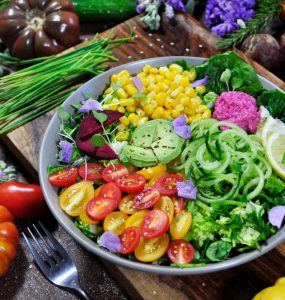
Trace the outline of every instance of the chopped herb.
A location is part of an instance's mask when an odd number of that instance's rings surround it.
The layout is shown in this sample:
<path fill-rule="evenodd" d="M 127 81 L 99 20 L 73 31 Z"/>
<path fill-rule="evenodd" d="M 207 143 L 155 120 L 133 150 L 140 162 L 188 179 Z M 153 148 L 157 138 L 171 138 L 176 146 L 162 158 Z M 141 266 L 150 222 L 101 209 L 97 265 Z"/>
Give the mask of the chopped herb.
<path fill-rule="evenodd" d="M 106 142 L 104 138 L 100 135 L 98 134 L 94 134 L 91 139 L 91 144 L 95 147 L 100 147 L 104 146 Z"/>

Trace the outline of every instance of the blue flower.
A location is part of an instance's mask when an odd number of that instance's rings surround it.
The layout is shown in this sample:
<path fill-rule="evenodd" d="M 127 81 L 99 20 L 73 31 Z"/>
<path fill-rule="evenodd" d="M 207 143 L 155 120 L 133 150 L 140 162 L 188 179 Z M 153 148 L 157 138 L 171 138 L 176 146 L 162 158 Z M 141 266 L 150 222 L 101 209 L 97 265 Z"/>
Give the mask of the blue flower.
<path fill-rule="evenodd" d="M 173 128 L 175 133 L 181 137 L 185 139 L 190 139 L 192 135 L 192 133 L 190 129 L 190 126 L 186 124 L 187 120 L 185 114 L 183 114 L 179 116 L 179 117 L 172 121 Z"/>
<path fill-rule="evenodd" d="M 64 140 L 60 141 L 61 153 L 61 155 L 60 160 L 69 164 L 72 157 L 73 149 L 73 144 L 67 141 L 62 141 Z"/>
<path fill-rule="evenodd" d="M 191 82 L 191 86 L 195 88 L 195 87 L 203 85 L 206 85 L 208 82 L 208 76 L 205 76 L 205 77 L 199 80 Z"/>
<path fill-rule="evenodd" d="M 277 206 L 272 208 L 271 208 L 268 214 L 269 221 L 271 224 L 272 225 L 278 227 L 276 228 L 280 228 L 281 227 L 284 220 L 285 214 L 285 206 Z"/>
<path fill-rule="evenodd" d="M 121 249 L 121 244 L 120 239 L 117 235 L 110 231 L 107 231 L 103 233 L 98 241 L 98 244 L 103 247 L 113 252 L 119 252 Z"/>
<path fill-rule="evenodd" d="M 78 112 L 80 113 L 84 112 L 88 112 L 94 110 L 99 111 L 97 110 L 102 111 L 103 109 L 101 103 L 100 103 L 96 100 L 92 99 L 88 99 L 90 100 L 85 101 L 83 105 L 79 108 Z"/>
<path fill-rule="evenodd" d="M 176 187 L 178 192 L 178 196 L 181 197 L 189 199 L 191 199 L 195 200 L 197 196 L 197 189 L 193 182 L 190 180 L 185 180 L 187 181 L 178 182 L 176 183 Z"/>

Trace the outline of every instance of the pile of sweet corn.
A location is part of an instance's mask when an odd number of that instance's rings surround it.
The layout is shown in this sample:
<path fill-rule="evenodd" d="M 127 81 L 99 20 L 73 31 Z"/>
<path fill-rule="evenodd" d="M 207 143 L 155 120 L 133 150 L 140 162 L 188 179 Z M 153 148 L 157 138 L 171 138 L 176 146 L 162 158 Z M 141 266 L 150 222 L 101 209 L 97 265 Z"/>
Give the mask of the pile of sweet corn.
<path fill-rule="evenodd" d="M 121 118 L 116 137 L 117 141 L 124 141 L 129 139 L 129 125 L 131 124 L 136 127 L 148 121 L 148 120 L 161 118 L 166 119 L 170 117 L 174 119 L 183 114 L 187 115 L 187 120 L 189 124 L 194 121 L 211 117 L 211 111 L 203 104 L 201 99 L 196 93 L 204 94 L 206 90 L 205 86 L 199 86 L 195 88 L 191 88 L 191 83 L 196 77 L 196 73 L 194 67 L 189 71 L 183 71 L 182 67 L 177 64 L 173 64 L 164 67 L 156 68 L 149 65 L 145 65 L 140 73 L 136 75 L 141 79 L 143 87 L 142 93 L 147 97 L 143 98 L 136 98 L 138 91 L 132 81 L 135 76 L 131 76 L 127 70 L 124 70 L 111 76 L 111 85 L 104 91 L 104 98 L 109 99 L 103 102 L 103 109 L 115 110 L 127 114 Z M 120 83 L 120 87 L 114 91 L 112 84 Z"/>

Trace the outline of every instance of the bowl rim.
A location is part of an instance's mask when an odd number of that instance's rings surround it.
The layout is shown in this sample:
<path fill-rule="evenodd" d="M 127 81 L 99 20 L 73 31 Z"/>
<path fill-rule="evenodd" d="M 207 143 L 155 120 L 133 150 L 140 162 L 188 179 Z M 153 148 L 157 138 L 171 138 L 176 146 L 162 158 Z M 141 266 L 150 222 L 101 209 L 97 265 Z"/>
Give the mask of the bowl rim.
<path fill-rule="evenodd" d="M 40 182 L 46 202 L 51 212 L 57 221 L 65 230 L 70 235 L 80 244 L 86 249 L 102 258 L 121 266 L 145 272 L 155 273 L 162 275 L 177 275 L 181 276 L 186 275 L 193 275 L 209 273 L 229 269 L 251 261 L 261 256 L 274 248 L 284 240 L 285 240 L 285 226 L 278 230 L 276 234 L 272 236 L 262 245 L 260 250 L 254 250 L 239 255 L 224 261 L 215 263 L 211 263 L 201 267 L 187 268 L 175 268 L 168 266 L 163 266 L 131 261 L 125 258 L 112 253 L 105 249 L 100 247 L 92 240 L 87 237 L 78 229 L 72 224 L 74 226 L 69 226 L 62 218 L 61 212 L 59 211 L 53 206 L 50 193 L 46 187 L 46 179 L 44 175 L 47 171 L 46 166 L 43 162 L 45 161 L 45 148 L 48 143 L 48 134 L 52 128 L 57 117 L 56 112 L 50 120 L 45 132 L 41 143 L 39 159 L 39 176 Z M 85 83 L 67 98 L 61 106 L 65 108 L 70 107 L 72 100 L 72 95 L 82 90 L 91 82 L 101 81 L 99 80 L 105 77 L 110 78 L 111 75 L 123 69 L 133 66 L 156 63 L 165 63 L 166 59 L 169 62 L 182 59 L 194 62 L 197 64 L 203 63 L 207 58 L 184 56 L 164 56 L 162 57 L 157 57 L 144 59 L 131 62 L 114 67 L 99 75 L 92 78 Z M 264 85 L 268 85 L 272 88 L 282 91 L 281 89 L 267 79 L 259 75 L 258 75 Z"/>

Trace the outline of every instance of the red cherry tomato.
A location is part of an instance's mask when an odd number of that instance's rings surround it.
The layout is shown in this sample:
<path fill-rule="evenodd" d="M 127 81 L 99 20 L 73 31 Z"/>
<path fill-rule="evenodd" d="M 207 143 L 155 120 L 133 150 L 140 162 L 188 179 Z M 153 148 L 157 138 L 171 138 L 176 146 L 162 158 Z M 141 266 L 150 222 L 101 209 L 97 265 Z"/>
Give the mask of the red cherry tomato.
<path fill-rule="evenodd" d="M 52 185 L 59 187 L 66 187 L 71 185 L 75 183 L 78 175 L 78 169 L 73 167 L 71 168 L 69 167 L 62 170 L 56 172 L 49 175 L 49 180 Z"/>
<path fill-rule="evenodd" d="M 111 198 L 107 198 L 102 196 L 98 196 L 89 201 L 86 207 L 86 212 L 88 217 L 94 221 L 98 221 L 102 220 L 110 213 L 116 208 L 116 202 Z"/>
<path fill-rule="evenodd" d="M 145 209 L 150 207 L 154 205 L 160 198 L 160 194 L 158 190 L 156 188 L 152 187 L 147 187 L 140 193 L 135 196 L 134 201 L 134 206 L 139 209 Z"/>
<path fill-rule="evenodd" d="M 147 213 L 143 220 L 142 224 L 141 225 L 141 230 L 143 237 L 148 238 L 156 238 L 162 236 L 167 230 L 169 226 L 169 218 L 167 214 L 163 211 L 158 209 L 154 209 Z"/>
<path fill-rule="evenodd" d="M 118 178 L 116 181 L 117 186 L 119 187 L 121 191 L 128 193 L 138 193 L 142 191 L 146 182 L 145 178 L 143 175 L 139 174 L 129 174 L 124 177 Z"/>
<path fill-rule="evenodd" d="M 116 185 L 115 183 L 111 182 L 109 183 L 107 183 L 102 186 L 99 192 L 99 196 L 101 196 L 105 198 L 109 198 L 114 200 L 116 204 L 116 208 L 118 207 L 120 203 L 122 198 L 121 191 Z"/>
<path fill-rule="evenodd" d="M 168 247 L 167 252 L 169 258 L 172 262 L 182 264 L 186 264 L 191 262 L 194 256 L 194 249 L 192 245 L 188 242 L 184 240 L 178 239 L 180 240 L 175 240 L 171 242 L 170 243 Z"/>
<path fill-rule="evenodd" d="M 79 169 L 79 173 L 80 177 L 86 180 L 92 181 L 96 181 L 102 179 L 102 172 L 104 168 L 104 165 L 99 163 L 86 163 L 88 164 L 83 164 Z M 87 176 L 86 174 L 87 171 Z"/>
<path fill-rule="evenodd" d="M 130 227 L 123 231 L 123 233 L 118 237 L 120 237 L 121 243 L 121 248 L 120 252 L 123 254 L 128 254 L 132 252 L 136 249 L 139 244 L 140 240 L 140 230 L 136 227 Z"/>
<path fill-rule="evenodd" d="M 121 164 L 112 164 L 114 165 L 110 165 L 103 170 L 102 175 L 103 180 L 107 182 L 114 182 L 119 178 L 123 177 L 129 174 L 128 170 L 126 166 Z"/>
<path fill-rule="evenodd" d="M 177 182 L 183 181 L 183 177 L 181 175 L 175 174 L 168 174 L 158 179 L 155 184 L 155 188 L 157 188 L 162 195 L 172 196 L 173 195 L 177 194 L 177 190 L 176 185 Z"/>
<path fill-rule="evenodd" d="M 172 198 L 172 199 L 174 206 L 174 215 L 175 215 L 184 210 L 185 206 L 184 201 L 184 199 L 180 197 L 179 198 L 175 197 Z"/>

